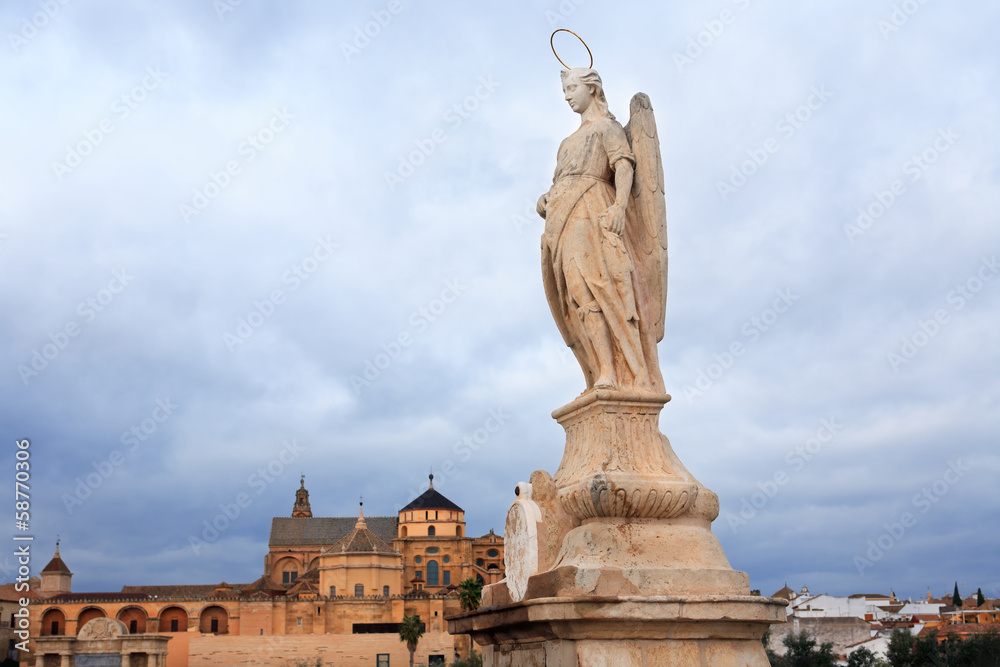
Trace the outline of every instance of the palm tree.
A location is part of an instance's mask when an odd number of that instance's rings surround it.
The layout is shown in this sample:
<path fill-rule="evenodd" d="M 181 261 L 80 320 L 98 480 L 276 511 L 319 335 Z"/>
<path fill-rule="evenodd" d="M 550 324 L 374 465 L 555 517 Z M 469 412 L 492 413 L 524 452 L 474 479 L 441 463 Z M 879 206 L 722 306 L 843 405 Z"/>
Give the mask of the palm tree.
<path fill-rule="evenodd" d="M 419 641 L 425 630 L 424 624 L 421 620 L 419 615 L 416 614 L 411 616 L 405 616 L 399 627 L 399 634 L 400 640 L 406 643 L 410 656 L 410 667 L 414 666 L 414 655 Z"/>
<path fill-rule="evenodd" d="M 483 583 L 473 578 L 469 578 L 460 582 L 458 589 L 458 597 L 463 610 L 471 611 L 479 607 L 481 602 Z"/>

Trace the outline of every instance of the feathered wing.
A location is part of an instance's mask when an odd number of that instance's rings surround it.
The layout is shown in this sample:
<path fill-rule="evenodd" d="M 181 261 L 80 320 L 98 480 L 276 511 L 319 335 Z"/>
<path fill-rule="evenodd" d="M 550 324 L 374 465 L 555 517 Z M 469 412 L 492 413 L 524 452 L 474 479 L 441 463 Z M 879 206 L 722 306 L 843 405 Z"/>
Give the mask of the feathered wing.
<path fill-rule="evenodd" d="M 630 120 L 624 129 L 636 161 L 635 172 L 627 216 L 628 234 L 632 244 L 640 292 L 638 296 L 641 328 L 646 330 L 653 339 L 653 344 L 662 340 L 664 333 L 664 318 L 667 283 L 667 244 L 664 178 L 657 128 L 649 97 L 643 93 L 636 93 L 630 102 Z"/>

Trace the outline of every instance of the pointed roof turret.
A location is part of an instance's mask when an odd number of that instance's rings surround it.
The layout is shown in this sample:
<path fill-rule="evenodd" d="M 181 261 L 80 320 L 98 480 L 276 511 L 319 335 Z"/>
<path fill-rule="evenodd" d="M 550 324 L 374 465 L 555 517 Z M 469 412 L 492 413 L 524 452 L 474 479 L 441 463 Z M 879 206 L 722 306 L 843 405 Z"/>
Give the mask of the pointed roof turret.
<path fill-rule="evenodd" d="M 58 538 L 57 541 L 54 556 L 46 566 L 42 570 L 43 573 L 57 573 L 71 575 L 72 573 L 61 558 L 59 550 L 59 542 Z"/>
<path fill-rule="evenodd" d="M 311 507 L 309 501 L 309 493 L 304 486 L 304 474 L 302 474 L 300 484 L 300 489 L 296 491 L 296 498 L 292 513 L 292 517 L 312 517 Z"/>
<path fill-rule="evenodd" d="M 462 512 L 465 511 L 433 488 L 433 474 L 429 475 L 430 482 L 428 490 L 419 496 L 399 511 L 424 510 L 450 510 Z"/>
<path fill-rule="evenodd" d="M 355 528 L 329 549 L 330 552 L 339 552 L 344 553 L 355 552 L 395 554 L 393 547 L 387 542 L 368 529 L 363 514 L 363 502 L 359 506 L 359 515 Z"/>

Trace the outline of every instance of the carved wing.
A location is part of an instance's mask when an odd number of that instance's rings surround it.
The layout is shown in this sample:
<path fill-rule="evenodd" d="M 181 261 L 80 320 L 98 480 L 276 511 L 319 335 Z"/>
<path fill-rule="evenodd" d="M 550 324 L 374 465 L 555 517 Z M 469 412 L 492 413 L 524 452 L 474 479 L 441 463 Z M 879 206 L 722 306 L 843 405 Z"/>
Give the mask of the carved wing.
<path fill-rule="evenodd" d="M 662 340 L 664 333 L 664 317 L 667 283 L 667 242 L 664 179 L 659 142 L 654 115 L 649 98 L 645 93 L 636 93 L 630 103 L 630 120 L 624 129 L 636 160 L 635 172 L 628 211 L 629 235 L 633 245 L 637 273 L 643 294 L 640 300 L 644 307 L 639 317 L 645 317 L 656 342 Z"/>

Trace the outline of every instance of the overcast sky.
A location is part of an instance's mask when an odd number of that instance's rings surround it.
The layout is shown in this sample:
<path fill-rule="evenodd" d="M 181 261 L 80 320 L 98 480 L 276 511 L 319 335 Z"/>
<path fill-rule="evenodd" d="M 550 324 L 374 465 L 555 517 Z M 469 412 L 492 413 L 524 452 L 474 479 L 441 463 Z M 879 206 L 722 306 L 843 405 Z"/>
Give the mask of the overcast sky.
<path fill-rule="evenodd" d="M 51 557 L 57 534 L 77 591 L 119 590 L 122 585 L 249 582 L 261 576 L 271 516 L 288 516 L 303 472 L 315 516 L 353 515 L 363 494 L 366 515 L 390 515 L 422 491 L 433 468 L 436 488 L 467 511 L 468 533 L 501 532 L 516 482 L 559 465 L 565 435 L 549 414 L 584 389 L 583 375 L 552 322 L 541 286 L 536 198 L 550 185 L 558 143 L 580 122 L 564 101 L 548 37 L 555 27 L 569 27 L 587 39 L 613 111 L 624 125 L 631 95 L 646 91 L 656 112 L 665 169 L 670 257 L 666 335 L 658 349 L 669 394 L 660 425 L 687 467 L 720 497 L 722 513 L 714 526 L 731 562 L 767 595 L 784 585 L 835 594 L 896 591 L 901 597 L 975 590 L 1000 598 L 998 507 L 1000 362 L 1000 90 L 997 4 L 901 1 L 652 3 L 546 2 L 463 3 L 186 1 L 158 3 L 4 2 L 0 122 L 4 130 L 0 180 L 1 343 L 0 410 L 5 441 L 3 490 L 14 486 L 15 439 L 30 438 L 30 511 L 37 572 Z M 586 65 L 586 52 L 563 32 L 556 46 L 570 65 Z M 5 556 L 0 579 L 13 580 L 12 559 Z"/>

